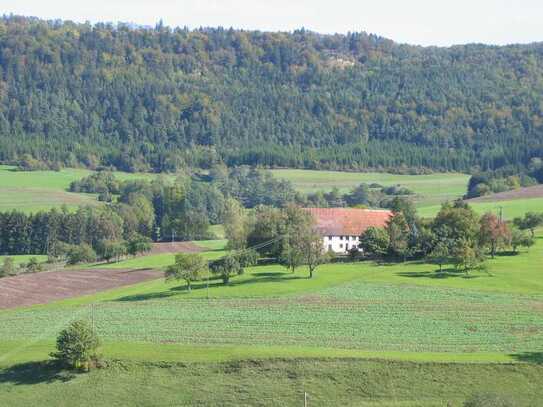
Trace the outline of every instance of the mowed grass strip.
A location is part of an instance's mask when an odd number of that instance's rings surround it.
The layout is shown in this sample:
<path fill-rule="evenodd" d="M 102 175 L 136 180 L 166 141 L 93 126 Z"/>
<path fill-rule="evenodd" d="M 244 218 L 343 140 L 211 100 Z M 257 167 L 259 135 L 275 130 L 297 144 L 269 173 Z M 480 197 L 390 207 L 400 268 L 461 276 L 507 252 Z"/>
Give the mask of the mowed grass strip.
<path fill-rule="evenodd" d="M 513 397 L 518 406 L 536 406 L 543 396 L 543 367 L 538 365 L 467 364 L 427 363 L 349 359 L 273 359 L 210 363 L 184 363 L 112 361 L 106 368 L 93 370 L 86 375 L 62 371 L 52 365 L 32 362 L 7 366 L 0 370 L 0 404 L 8 406 L 60 405 L 85 405 L 102 406 L 125 405 L 274 406 L 303 406 L 305 397 L 310 406 L 442 406 L 446 405 L 459 406 L 473 394 L 491 391 L 503 395 Z"/>
<path fill-rule="evenodd" d="M 466 191 L 469 176 L 465 174 L 453 173 L 441 173 L 425 175 L 404 175 L 370 172 L 366 173 L 331 171 L 304 170 L 290 169 L 271 170 L 274 176 L 291 181 L 296 189 L 303 192 L 314 192 L 319 190 L 328 191 L 335 187 L 345 194 L 361 183 L 376 183 L 387 186 L 399 184 L 408 188 L 417 194 L 416 201 L 419 206 L 436 204 L 461 197 Z"/>

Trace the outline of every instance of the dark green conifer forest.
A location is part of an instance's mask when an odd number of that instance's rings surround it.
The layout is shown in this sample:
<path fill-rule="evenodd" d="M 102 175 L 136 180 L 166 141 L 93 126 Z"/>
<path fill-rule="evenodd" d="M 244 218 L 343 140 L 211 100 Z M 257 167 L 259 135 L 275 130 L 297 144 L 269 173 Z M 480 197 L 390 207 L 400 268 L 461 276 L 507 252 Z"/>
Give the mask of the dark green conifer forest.
<path fill-rule="evenodd" d="M 229 166 L 250 165 L 338 169 L 435 170 L 475 172 L 501 169 L 524 170 L 534 158 L 543 157 L 543 43 L 505 46 L 466 45 L 443 48 L 404 45 L 370 34 L 322 35 L 301 29 L 292 33 L 269 33 L 217 28 L 189 29 L 163 27 L 146 28 L 101 24 L 94 25 L 11 16 L 0 18 L 0 162 L 34 159 L 52 165 L 95 167 L 105 165 L 128 171 L 171 171 L 188 166 L 208 167 L 222 161 Z"/>

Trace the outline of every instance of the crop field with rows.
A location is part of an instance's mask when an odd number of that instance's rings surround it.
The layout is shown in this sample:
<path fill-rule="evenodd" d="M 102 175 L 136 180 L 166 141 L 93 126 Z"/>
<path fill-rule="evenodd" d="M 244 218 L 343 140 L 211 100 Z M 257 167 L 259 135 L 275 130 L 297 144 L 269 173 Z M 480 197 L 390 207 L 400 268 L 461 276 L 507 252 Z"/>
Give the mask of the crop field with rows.
<path fill-rule="evenodd" d="M 92 306 L 41 308 L 10 311 L 0 314 L 0 340 L 27 339 L 35 338 L 54 339 L 57 329 L 52 329 L 61 321 L 85 317 L 93 320 L 101 337 L 105 340 L 210 345 L 267 345 L 306 346 L 383 351 L 444 352 L 494 352 L 507 353 L 537 351 L 543 341 L 543 297 L 471 292 L 461 290 L 406 286 L 382 285 L 357 281 L 305 295 L 277 298 L 233 299 L 197 299 L 178 301 L 158 300 L 105 302 Z"/>

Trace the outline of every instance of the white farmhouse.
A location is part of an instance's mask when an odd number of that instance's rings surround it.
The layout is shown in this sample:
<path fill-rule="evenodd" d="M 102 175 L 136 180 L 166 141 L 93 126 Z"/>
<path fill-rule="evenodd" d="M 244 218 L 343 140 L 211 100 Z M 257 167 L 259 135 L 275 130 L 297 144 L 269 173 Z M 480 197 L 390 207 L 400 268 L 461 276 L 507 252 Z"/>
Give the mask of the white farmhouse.
<path fill-rule="evenodd" d="M 392 212 L 388 210 L 378 210 L 347 208 L 303 208 L 307 211 L 315 218 L 317 228 L 319 232 L 323 237 L 323 246 L 324 250 L 339 253 L 345 253 L 354 248 L 358 248 L 359 241 L 359 237 L 368 227 L 375 227 L 384 228 L 392 215 Z"/>

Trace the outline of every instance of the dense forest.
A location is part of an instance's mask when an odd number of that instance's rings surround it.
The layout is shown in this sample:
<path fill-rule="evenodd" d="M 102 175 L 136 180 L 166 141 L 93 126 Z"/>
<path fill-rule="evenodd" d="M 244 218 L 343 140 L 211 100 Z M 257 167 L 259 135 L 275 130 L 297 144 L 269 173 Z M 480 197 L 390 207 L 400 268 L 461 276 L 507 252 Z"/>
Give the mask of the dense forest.
<path fill-rule="evenodd" d="M 189 166 L 206 168 L 215 163 L 314 168 L 352 169 L 489 171 L 504 168 L 523 170 L 534 158 L 543 158 L 543 43 L 497 47 L 474 44 L 447 48 L 410 46 L 365 33 L 322 35 L 302 29 L 291 33 L 270 33 L 219 28 L 173 29 L 159 24 L 154 28 L 135 28 L 127 25 L 85 24 L 11 16 L 0 18 L 0 161 L 35 160 L 42 165 L 86 166 L 90 168 L 106 165 L 129 171 L 170 171 Z"/>

